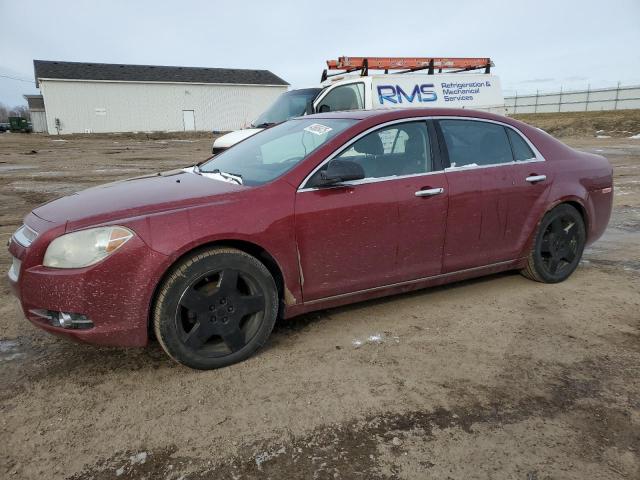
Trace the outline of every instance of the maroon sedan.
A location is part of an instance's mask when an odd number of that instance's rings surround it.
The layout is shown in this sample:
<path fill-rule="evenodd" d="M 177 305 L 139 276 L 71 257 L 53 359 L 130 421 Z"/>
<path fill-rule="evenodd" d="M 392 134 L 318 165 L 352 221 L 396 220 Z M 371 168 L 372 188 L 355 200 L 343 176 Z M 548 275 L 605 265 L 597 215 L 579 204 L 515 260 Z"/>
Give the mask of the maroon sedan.
<path fill-rule="evenodd" d="M 9 244 L 13 262 L 8 277 L 28 319 L 45 330 L 87 343 L 123 346 L 145 346 L 153 332 L 171 358 L 191 367 L 207 370 L 244 360 L 266 342 L 277 318 L 508 270 L 518 270 L 533 280 L 549 283 L 563 281 L 576 269 L 585 246 L 599 238 L 607 226 L 612 206 L 612 167 L 604 157 L 575 151 L 542 131 L 512 119 L 481 112 L 447 109 L 323 113 L 291 120 L 249 138 L 199 166 L 99 186 L 47 203 L 30 213 Z"/>

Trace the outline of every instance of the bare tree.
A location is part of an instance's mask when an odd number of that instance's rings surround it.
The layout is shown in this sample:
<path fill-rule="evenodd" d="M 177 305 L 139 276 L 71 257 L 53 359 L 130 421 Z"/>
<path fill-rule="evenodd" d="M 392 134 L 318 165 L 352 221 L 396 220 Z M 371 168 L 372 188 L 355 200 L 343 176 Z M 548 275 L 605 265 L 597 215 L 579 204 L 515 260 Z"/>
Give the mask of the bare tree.
<path fill-rule="evenodd" d="M 24 118 L 30 121 L 30 113 L 29 108 L 23 105 L 19 105 L 12 108 L 9 113 L 9 116 L 13 116 L 20 117 Z"/>

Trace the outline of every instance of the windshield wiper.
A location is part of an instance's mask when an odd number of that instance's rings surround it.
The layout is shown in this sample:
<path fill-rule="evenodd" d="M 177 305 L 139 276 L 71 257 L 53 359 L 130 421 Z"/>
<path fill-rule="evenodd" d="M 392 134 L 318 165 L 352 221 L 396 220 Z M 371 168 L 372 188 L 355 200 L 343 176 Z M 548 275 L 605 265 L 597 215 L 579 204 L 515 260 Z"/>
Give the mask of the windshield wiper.
<path fill-rule="evenodd" d="M 243 182 L 242 175 L 234 173 L 228 172 L 224 172 L 217 168 L 213 170 L 209 173 L 217 174 L 221 176 L 226 179 L 231 180 L 235 182 L 239 185 L 243 185 Z"/>
<path fill-rule="evenodd" d="M 272 126 L 275 125 L 275 122 L 264 122 L 256 125 L 252 125 L 253 128 L 267 128 Z"/>

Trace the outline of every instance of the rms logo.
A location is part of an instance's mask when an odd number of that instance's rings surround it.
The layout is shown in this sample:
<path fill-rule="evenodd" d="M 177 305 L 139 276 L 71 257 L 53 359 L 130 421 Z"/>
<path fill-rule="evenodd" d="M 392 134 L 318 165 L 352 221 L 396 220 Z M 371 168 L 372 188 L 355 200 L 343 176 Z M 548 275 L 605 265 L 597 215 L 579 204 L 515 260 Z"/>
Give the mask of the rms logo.
<path fill-rule="evenodd" d="M 409 94 L 405 92 L 401 86 L 397 85 L 379 85 L 377 88 L 380 104 L 384 105 L 385 102 L 393 104 L 401 104 L 405 101 L 409 103 L 414 103 L 414 101 L 425 103 L 426 102 L 432 102 L 437 100 L 437 95 L 434 89 L 434 84 L 421 84 L 419 85 L 415 85 L 413 89 Z"/>

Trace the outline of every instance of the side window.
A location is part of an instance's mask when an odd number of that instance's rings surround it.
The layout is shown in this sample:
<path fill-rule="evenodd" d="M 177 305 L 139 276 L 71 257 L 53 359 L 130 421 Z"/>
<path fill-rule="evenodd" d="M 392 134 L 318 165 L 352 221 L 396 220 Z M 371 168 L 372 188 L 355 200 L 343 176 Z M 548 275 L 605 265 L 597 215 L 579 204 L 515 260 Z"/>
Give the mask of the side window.
<path fill-rule="evenodd" d="M 532 159 L 536 158 L 534 153 L 524 139 L 517 133 L 513 130 L 507 127 L 507 131 L 513 152 L 514 159 L 517 161 L 523 161 Z"/>
<path fill-rule="evenodd" d="M 378 178 L 426 173 L 432 171 L 433 164 L 429 139 L 425 122 L 417 122 L 398 124 L 369 133 L 354 143 L 347 149 L 334 158 L 358 163 L 364 168 L 365 178 Z"/>
<path fill-rule="evenodd" d="M 475 120 L 440 120 L 439 122 L 446 145 L 451 167 L 476 166 L 499 164 L 513 162 L 513 156 L 505 128 L 501 125 Z"/>
<path fill-rule="evenodd" d="M 364 108 L 364 83 L 357 83 L 355 84 L 350 84 L 338 87 L 331 91 L 322 99 L 318 109 L 319 112 L 340 111 L 362 109 Z"/>

